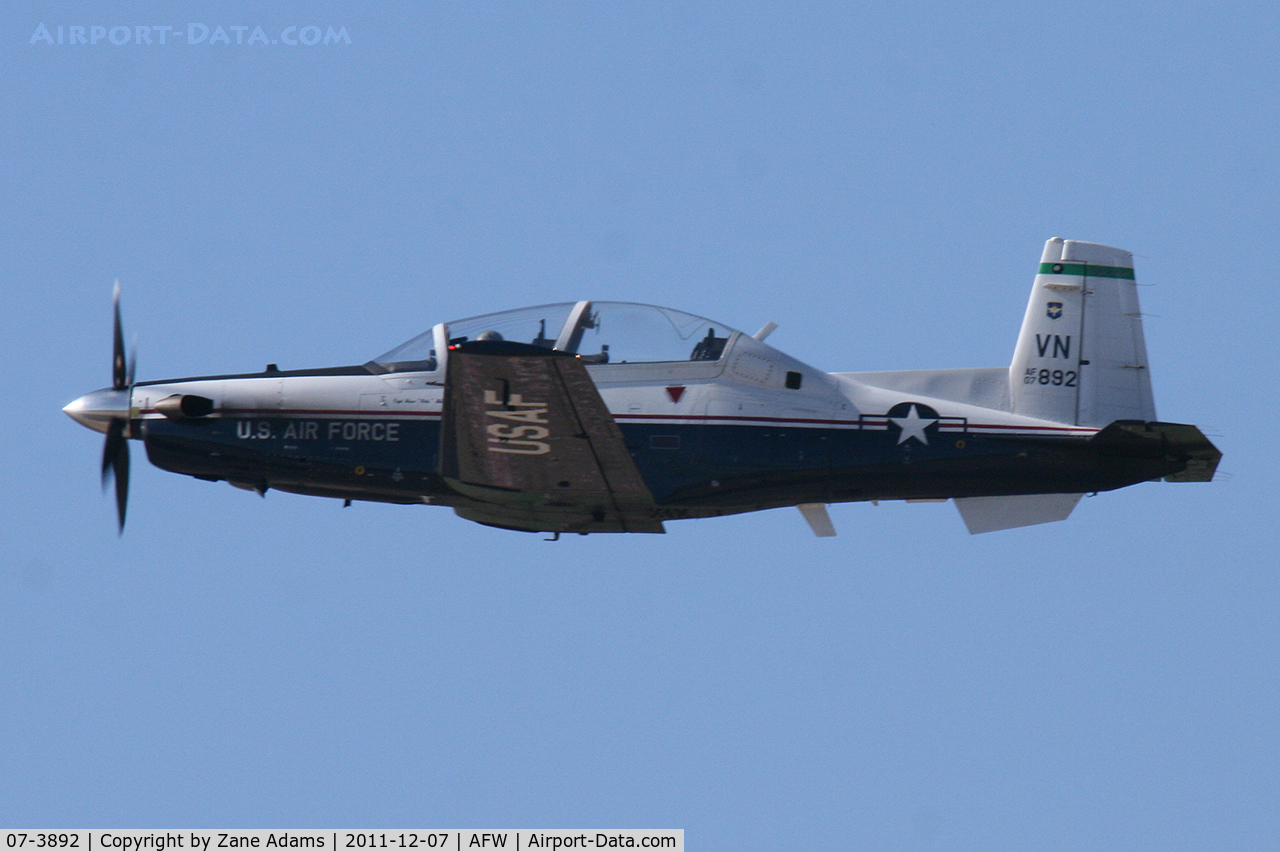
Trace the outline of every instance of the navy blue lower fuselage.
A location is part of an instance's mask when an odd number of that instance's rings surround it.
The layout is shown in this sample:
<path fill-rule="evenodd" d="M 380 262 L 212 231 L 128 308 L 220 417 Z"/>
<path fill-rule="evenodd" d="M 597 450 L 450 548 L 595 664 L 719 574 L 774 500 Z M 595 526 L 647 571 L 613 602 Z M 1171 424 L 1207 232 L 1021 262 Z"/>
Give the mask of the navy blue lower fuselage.
<path fill-rule="evenodd" d="M 923 441 L 883 426 L 800 426 L 776 422 L 726 424 L 712 421 L 632 421 L 624 415 L 618 421 L 629 451 L 657 503 L 681 516 L 724 514 L 805 503 L 1105 491 L 1181 471 L 1183 462 L 1116 452 L 1087 438 L 976 434 L 963 430 L 925 429 Z M 436 502 L 453 506 L 467 502 L 438 475 L 440 416 L 415 413 L 397 417 L 272 412 L 275 416 L 236 416 L 180 421 L 158 418 L 138 421 L 150 462 L 163 469 L 204 479 L 319 496 L 398 503 Z"/>

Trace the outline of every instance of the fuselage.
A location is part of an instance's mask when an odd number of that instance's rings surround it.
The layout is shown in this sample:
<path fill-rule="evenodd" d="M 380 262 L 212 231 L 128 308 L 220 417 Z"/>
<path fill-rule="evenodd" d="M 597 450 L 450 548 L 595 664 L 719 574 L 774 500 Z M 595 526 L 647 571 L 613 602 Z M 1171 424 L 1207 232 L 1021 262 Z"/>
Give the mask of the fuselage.
<path fill-rule="evenodd" d="M 703 517 L 807 503 L 1103 491 L 1158 477 L 1178 467 L 1165 460 L 1101 457 L 1088 440 L 1099 430 L 1037 420 L 992 408 L 869 384 L 854 374 L 824 374 L 748 336 L 735 332 L 716 361 L 589 365 L 588 370 L 623 433 L 628 449 L 665 519 Z M 269 489 L 342 499 L 465 506 L 468 501 L 438 475 L 443 394 L 442 366 L 431 371 L 378 373 L 368 366 L 138 383 L 132 390 L 132 437 L 144 440 L 150 462 L 166 470 L 262 491 Z M 156 405 L 177 396 L 212 400 L 210 413 L 194 418 Z M 998 384 L 1000 371 L 970 371 Z"/>

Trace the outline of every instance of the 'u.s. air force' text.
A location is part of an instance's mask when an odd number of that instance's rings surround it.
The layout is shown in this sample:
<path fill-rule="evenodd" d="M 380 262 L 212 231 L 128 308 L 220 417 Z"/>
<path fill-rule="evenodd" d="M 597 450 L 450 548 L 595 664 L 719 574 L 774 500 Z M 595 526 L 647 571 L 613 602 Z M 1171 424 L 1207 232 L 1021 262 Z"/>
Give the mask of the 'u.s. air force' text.
<path fill-rule="evenodd" d="M 400 423 L 377 420 L 343 421 L 290 421 L 281 429 L 278 423 L 266 420 L 237 420 L 236 425 L 236 437 L 243 440 L 270 440 L 278 438 L 285 440 L 346 442 L 361 441 L 396 442 L 400 440 Z"/>

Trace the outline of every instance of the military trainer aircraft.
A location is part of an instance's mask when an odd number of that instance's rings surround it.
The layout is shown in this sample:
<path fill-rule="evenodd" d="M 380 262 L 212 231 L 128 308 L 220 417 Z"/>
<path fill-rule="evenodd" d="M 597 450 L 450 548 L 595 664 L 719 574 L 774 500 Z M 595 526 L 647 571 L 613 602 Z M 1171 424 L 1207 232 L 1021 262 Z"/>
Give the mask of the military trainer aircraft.
<path fill-rule="evenodd" d="M 360 366 L 283 371 L 270 364 L 262 373 L 134 382 L 132 354 L 126 362 L 116 288 L 112 387 L 87 394 L 64 407 L 73 419 L 106 435 L 102 466 L 103 486 L 114 476 L 120 530 L 124 530 L 131 438 L 143 441 L 150 462 L 166 470 L 266 493 L 268 489 L 339 499 L 448 506 L 466 520 L 513 530 L 555 533 L 664 532 L 664 522 L 797 505 L 818 536 L 835 535 L 825 505 L 838 501 L 954 501 L 970 532 L 977 533 L 1066 519 L 1082 495 L 1151 480 L 1211 481 L 1221 454 L 1197 427 L 1157 420 L 1130 253 L 1109 246 L 1055 238 L 1047 241 L 1009 367 L 826 374 L 767 345 L 772 321 L 752 335 L 677 310 L 634 303 L 580 301 L 526 308 L 444 323 Z"/>

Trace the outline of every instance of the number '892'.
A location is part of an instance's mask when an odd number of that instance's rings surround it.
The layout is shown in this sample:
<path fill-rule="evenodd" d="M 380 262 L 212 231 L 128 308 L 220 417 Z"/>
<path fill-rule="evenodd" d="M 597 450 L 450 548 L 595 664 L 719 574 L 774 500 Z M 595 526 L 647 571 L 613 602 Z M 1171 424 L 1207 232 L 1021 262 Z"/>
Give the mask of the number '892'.
<path fill-rule="evenodd" d="M 1024 377 L 1024 384 L 1031 384 L 1076 387 L 1077 383 L 1077 373 L 1074 371 L 1052 370 L 1046 368 L 1037 370 L 1029 369 Z"/>

